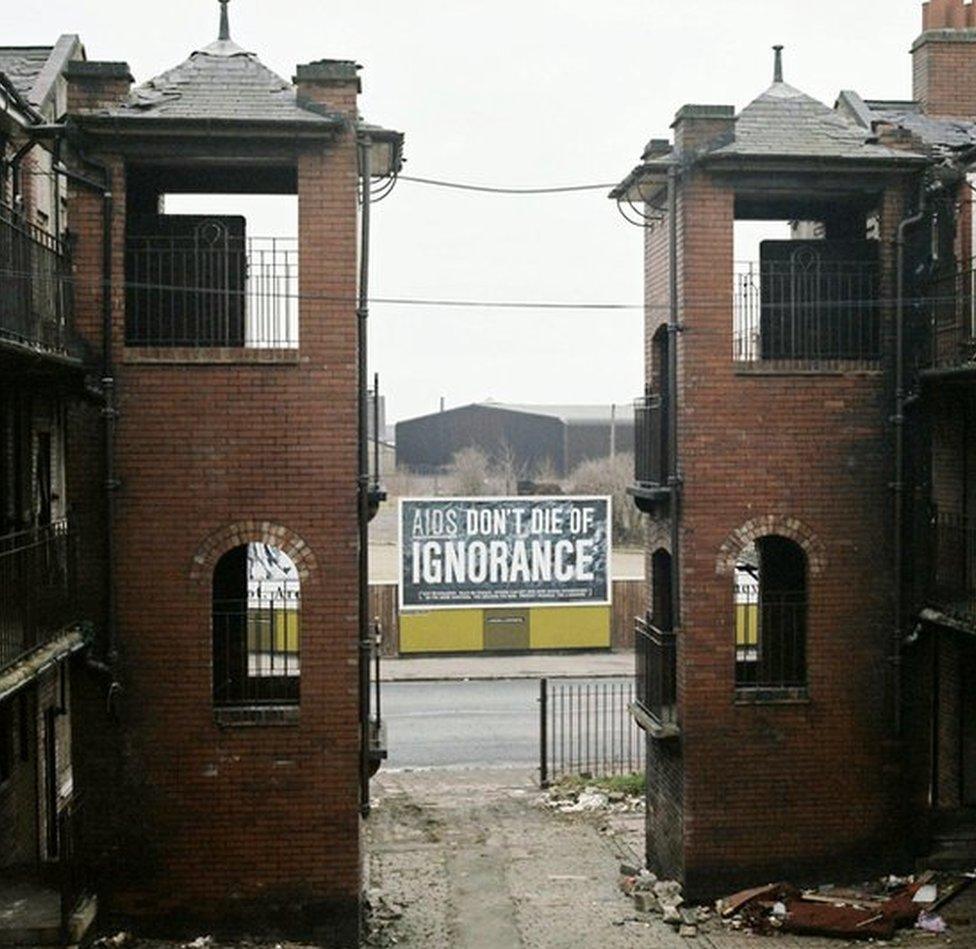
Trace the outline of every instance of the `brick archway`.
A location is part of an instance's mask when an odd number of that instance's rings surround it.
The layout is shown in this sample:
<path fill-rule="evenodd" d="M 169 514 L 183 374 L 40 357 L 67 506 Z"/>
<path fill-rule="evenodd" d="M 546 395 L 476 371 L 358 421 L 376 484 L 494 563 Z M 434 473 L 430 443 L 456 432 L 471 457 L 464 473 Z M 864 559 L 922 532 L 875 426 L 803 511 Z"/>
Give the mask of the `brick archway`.
<path fill-rule="evenodd" d="M 721 575 L 733 575 L 736 563 L 742 551 L 751 543 L 764 536 L 775 535 L 784 537 L 797 543 L 806 553 L 810 576 L 820 575 L 826 567 L 826 554 L 824 546 L 814 531 L 808 525 L 793 516 L 766 515 L 761 517 L 752 519 L 733 531 L 721 545 L 716 561 L 716 574 Z"/>
<path fill-rule="evenodd" d="M 210 534 L 195 552 L 190 569 L 190 579 L 196 582 L 208 581 L 219 558 L 230 549 L 249 543 L 265 543 L 282 551 L 292 560 L 303 583 L 316 580 L 318 572 L 317 559 L 309 546 L 298 534 L 286 527 L 267 521 L 247 520 L 227 525 Z"/>

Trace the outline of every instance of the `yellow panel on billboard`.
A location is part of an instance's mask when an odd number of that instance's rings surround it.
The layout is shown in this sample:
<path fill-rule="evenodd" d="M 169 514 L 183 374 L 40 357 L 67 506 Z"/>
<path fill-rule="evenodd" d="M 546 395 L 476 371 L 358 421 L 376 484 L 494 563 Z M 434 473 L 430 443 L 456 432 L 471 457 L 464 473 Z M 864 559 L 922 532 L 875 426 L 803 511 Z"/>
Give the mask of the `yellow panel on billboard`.
<path fill-rule="evenodd" d="M 400 638 L 399 650 L 401 654 L 419 653 L 462 652 L 482 651 L 484 647 L 484 611 L 479 609 L 461 609 L 418 612 L 401 612 L 399 616 Z"/>
<path fill-rule="evenodd" d="M 537 649 L 610 648 L 611 639 L 611 608 L 606 606 L 540 607 L 531 611 L 530 626 L 530 648 Z"/>

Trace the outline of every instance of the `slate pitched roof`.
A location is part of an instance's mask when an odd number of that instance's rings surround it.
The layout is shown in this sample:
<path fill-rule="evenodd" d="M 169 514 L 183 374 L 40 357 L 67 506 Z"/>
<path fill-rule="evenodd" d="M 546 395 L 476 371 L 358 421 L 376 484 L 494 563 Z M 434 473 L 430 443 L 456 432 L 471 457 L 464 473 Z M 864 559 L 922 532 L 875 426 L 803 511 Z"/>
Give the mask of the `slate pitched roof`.
<path fill-rule="evenodd" d="M 0 47 L 0 72 L 6 75 L 11 84 L 21 96 L 28 100 L 37 80 L 54 48 L 50 46 L 39 46 L 35 47 Z"/>
<path fill-rule="evenodd" d="M 295 87 L 261 63 L 255 54 L 246 51 L 229 39 L 221 39 L 195 52 L 181 64 L 133 89 L 124 104 L 94 113 L 136 121 L 163 120 L 231 120 L 245 122 L 304 123 L 332 127 L 343 121 L 339 113 L 299 105 Z"/>
<path fill-rule="evenodd" d="M 711 150 L 710 154 L 718 156 L 817 158 L 852 160 L 906 158 L 906 153 L 875 144 L 872 133 L 833 109 L 784 82 L 775 82 L 767 90 L 738 114 L 735 124 L 733 140 Z"/>
<path fill-rule="evenodd" d="M 888 125 L 908 132 L 939 156 L 949 156 L 954 152 L 976 148 L 976 122 L 966 118 L 927 116 L 916 103 L 870 101 L 866 103 L 872 123 Z"/>

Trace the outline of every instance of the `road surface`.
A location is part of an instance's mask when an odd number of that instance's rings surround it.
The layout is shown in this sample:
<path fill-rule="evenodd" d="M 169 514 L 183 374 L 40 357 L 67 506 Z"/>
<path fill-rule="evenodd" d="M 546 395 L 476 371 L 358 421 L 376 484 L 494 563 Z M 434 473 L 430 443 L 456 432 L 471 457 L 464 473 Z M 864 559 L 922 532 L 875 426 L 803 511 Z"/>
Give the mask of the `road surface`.
<path fill-rule="evenodd" d="M 539 758 L 539 681 L 535 679 L 489 681 L 389 682 L 382 686 L 382 715 L 387 727 L 389 758 L 384 765 L 386 769 L 525 765 L 537 766 Z M 632 681 L 622 678 L 598 680 L 602 684 Z M 559 680 L 584 683 L 591 680 Z"/>

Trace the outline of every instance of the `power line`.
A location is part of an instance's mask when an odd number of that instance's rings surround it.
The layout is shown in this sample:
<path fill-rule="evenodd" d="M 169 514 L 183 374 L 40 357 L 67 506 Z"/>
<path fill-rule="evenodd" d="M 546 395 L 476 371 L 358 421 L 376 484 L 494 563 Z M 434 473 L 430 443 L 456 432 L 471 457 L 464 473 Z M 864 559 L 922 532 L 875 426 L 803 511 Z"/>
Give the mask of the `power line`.
<path fill-rule="evenodd" d="M 493 194 L 516 195 L 538 195 L 557 194 L 601 190 L 605 190 L 615 187 L 617 183 L 607 183 L 564 186 L 538 187 L 500 187 L 486 186 L 419 177 L 408 176 L 400 174 L 398 180 L 421 184 L 448 189 Z"/>
<path fill-rule="evenodd" d="M 636 312 L 670 312 L 670 304 L 569 301 L 484 300 L 440 298 L 376 296 L 369 299 L 370 304 L 467 309 L 585 311 Z M 229 291 L 224 288 L 198 287 L 183 285 L 111 280 L 112 287 L 118 289 L 177 292 L 187 294 L 248 296 L 248 290 Z M 870 300 L 860 298 L 840 299 L 810 303 L 820 311 L 853 306 L 869 307 L 876 310 L 896 306 L 896 298 L 881 297 Z M 274 298 L 334 303 L 355 306 L 358 300 L 354 293 L 348 296 L 283 291 L 271 294 Z M 719 309 L 733 309 L 737 293 L 730 289 L 729 294 L 682 304 L 684 312 Z M 955 302 L 957 297 L 950 295 L 903 297 L 902 302 L 905 306 Z M 64 283 L 79 287 L 100 288 L 107 282 L 101 277 L 80 278 L 73 276 L 62 278 Z M 37 272 L 0 269 L 0 276 L 37 279 Z"/>

